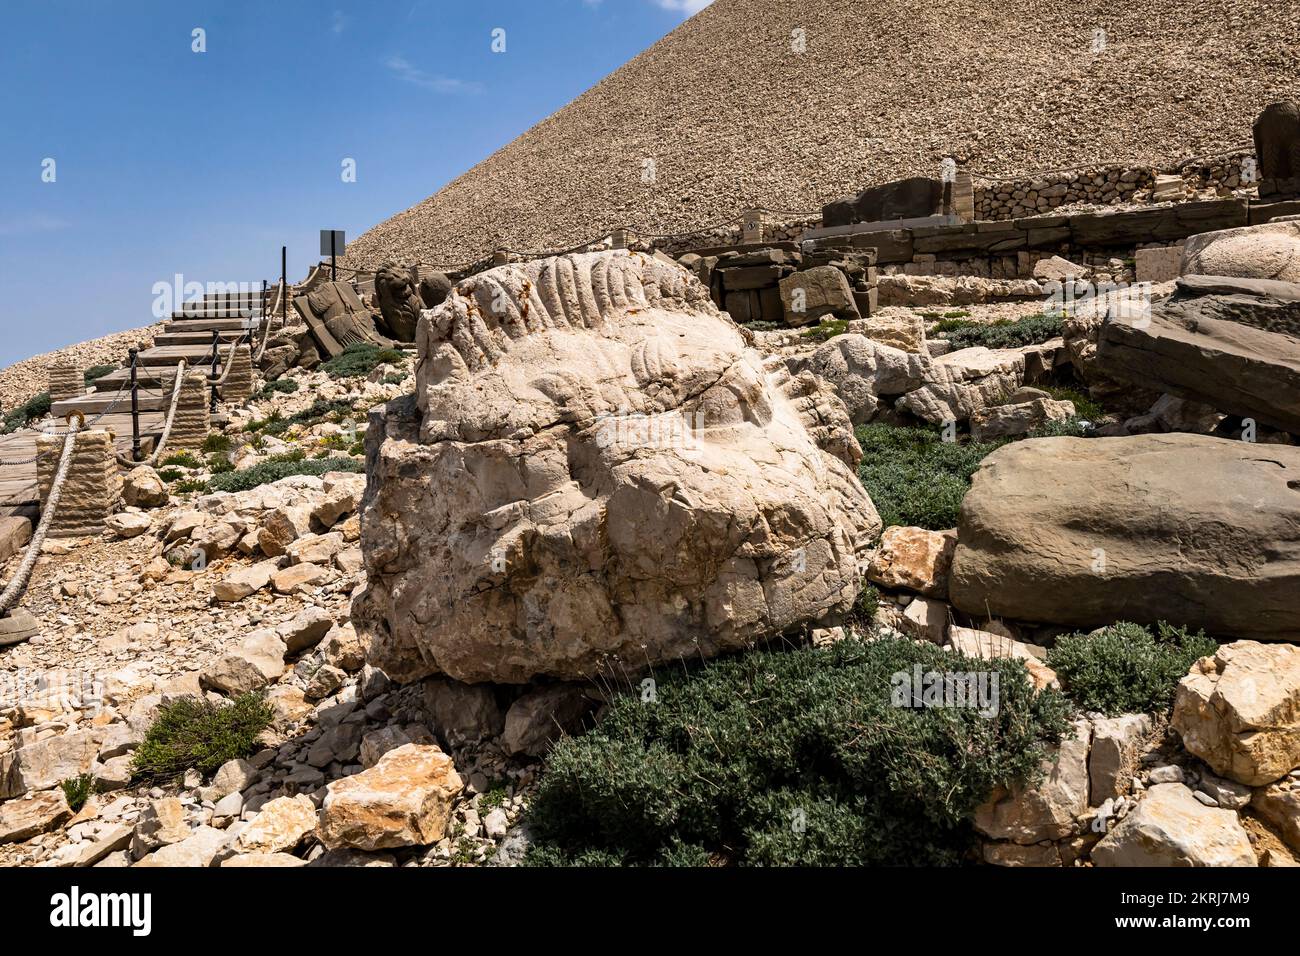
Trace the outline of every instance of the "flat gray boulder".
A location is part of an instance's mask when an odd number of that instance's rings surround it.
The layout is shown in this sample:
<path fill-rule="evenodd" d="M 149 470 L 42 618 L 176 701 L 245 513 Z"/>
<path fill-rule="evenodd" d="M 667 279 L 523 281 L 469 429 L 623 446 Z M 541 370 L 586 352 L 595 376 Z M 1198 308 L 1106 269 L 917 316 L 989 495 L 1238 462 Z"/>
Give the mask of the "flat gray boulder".
<path fill-rule="evenodd" d="M 1179 433 L 1096 439 L 1050 438 L 1025 440 L 999 449 L 984 460 L 962 505 L 949 589 L 951 602 L 966 613 L 1092 628 L 1122 619 L 1148 623 L 1164 620 L 1240 637 L 1295 638 L 1300 631 L 1300 449 Z"/>
<path fill-rule="evenodd" d="M 1149 316 L 1138 313 L 1115 316 L 1101 326 L 1096 357 L 1096 368 L 1109 377 L 1209 404 L 1217 409 L 1291 432 L 1300 432 L 1300 284 L 1264 280 L 1191 277 L 1202 281 L 1181 280 L 1173 298 L 1152 308 Z"/>

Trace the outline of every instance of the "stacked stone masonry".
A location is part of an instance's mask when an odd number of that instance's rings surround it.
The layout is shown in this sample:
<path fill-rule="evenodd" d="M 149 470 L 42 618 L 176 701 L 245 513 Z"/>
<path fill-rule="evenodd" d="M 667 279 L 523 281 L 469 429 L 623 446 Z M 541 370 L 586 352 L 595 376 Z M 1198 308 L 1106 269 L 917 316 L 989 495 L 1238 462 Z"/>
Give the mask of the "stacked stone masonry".
<path fill-rule="evenodd" d="M 185 375 L 180 394 L 174 422 L 168 442 L 168 448 L 185 449 L 198 449 L 207 437 L 210 427 L 210 394 L 205 371 L 199 370 L 188 370 Z"/>
<path fill-rule="evenodd" d="M 72 459 L 48 534 L 52 537 L 79 537 L 103 533 L 106 518 L 113 512 L 121 495 L 122 481 L 115 462 L 113 437 L 107 430 L 87 430 L 77 434 Z M 37 474 L 41 506 L 44 513 L 65 443 L 64 435 L 43 435 L 37 438 Z"/>
<path fill-rule="evenodd" d="M 227 403 L 242 403 L 248 400 L 253 392 L 254 379 L 250 347 L 246 345 L 238 345 L 231 360 L 232 368 L 229 375 L 220 389 L 221 399 Z"/>
<path fill-rule="evenodd" d="M 49 366 L 48 389 L 52 401 L 56 402 L 76 398 L 86 393 L 83 371 L 79 364 L 73 361 L 58 361 Z"/>

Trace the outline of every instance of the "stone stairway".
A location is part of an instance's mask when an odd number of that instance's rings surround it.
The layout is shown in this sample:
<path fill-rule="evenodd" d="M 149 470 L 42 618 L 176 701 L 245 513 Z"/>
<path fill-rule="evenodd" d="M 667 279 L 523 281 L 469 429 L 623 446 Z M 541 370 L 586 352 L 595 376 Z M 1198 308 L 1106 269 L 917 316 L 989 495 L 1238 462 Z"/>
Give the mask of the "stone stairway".
<path fill-rule="evenodd" d="M 264 319 L 261 291 L 251 293 L 209 294 L 203 299 L 184 303 L 167 321 L 150 348 L 141 350 L 137 357 L 137 380 L 139 387 L 139 407 L 141 411 L 166 411 L 176 366 L 182 358 L 190 369 L 201 367 L 208 370 L 212 368 L 214 333 L 223 363 L 231 343 L 248 336 L 255 342 Z M 76 409 L 90 417 L 112 407 L 115 412 L 130 411 L 129 396 L 118 397 L 119 389 L 130 382 L 130 369 L 122 367 L 94 381 L 93 391 L 83 396 L 54 402 L 51 411 L 57 417 Z M 267 307 L 276 302 L 276 288 L 267 290 Z M 241 369 L 236 369 L 231 375 L 238 377 Z M 246 384 L 237 380 L 236 388 Z"/>

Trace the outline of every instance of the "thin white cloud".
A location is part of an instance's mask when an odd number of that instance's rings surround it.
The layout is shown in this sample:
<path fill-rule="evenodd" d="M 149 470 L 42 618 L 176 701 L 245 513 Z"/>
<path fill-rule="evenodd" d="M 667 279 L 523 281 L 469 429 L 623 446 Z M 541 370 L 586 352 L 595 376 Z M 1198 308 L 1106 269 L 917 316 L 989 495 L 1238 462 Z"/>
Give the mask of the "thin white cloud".
<path fill-rule="evenodd" d="M 476 93 L 482 91 L 482 85 L 478 82 L 462 80 L 446 76 L 431 74 L 415 66 L 400 55 L 392 55 L 387 58 L 385 65 L 396 77 L 404 82 L 439 93 Z"/>
<path fill-rule="evenodd" d="M 342 34 L 349 21 L 349 19 L 339 10 L 334 10 L 331 15 L 330 26 L 331 32 L 337 35 Z"/>
<path fill-rule="evenodd" d="M 657 5 L 665 10 L 682 13 L 688 16 L 698 13 L 710 4 L 713 0 L 653 0 Z"/>
<path fill-rule="evenodd" d="M 60 231 L 69 228 L 72 224 L 58 217 L 39 213 L 0 221 L 0 236 L 19 236 Z"/>

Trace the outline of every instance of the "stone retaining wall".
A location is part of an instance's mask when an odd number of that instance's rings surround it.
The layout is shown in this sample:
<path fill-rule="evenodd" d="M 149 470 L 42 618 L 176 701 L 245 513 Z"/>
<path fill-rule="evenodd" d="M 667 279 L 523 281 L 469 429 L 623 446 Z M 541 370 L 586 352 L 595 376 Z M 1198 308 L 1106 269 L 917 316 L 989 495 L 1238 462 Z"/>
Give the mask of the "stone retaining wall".
<path fill-rule="evenodd" d="M 1201 162 L 1191 162 L 1161 170 L 1150 167 L 1105 166 L 1088 169 L 1048 173 L 1012 181 L 975 180 L 975 213 L 978 220 L 1004 220 L 1044 213 L 1061 206 L 1082 203 L 1108 205 L 1149 199 L 1156 175 L 1162 173 L 1180 176 L 1184 183 L 1184 198 L 1206 189 L 1215 189 L 1222 197 L 1248 183 L 1243 175 L 1243 161 L 1254 159 L 1252 151 L 1245 151 Z"/>

